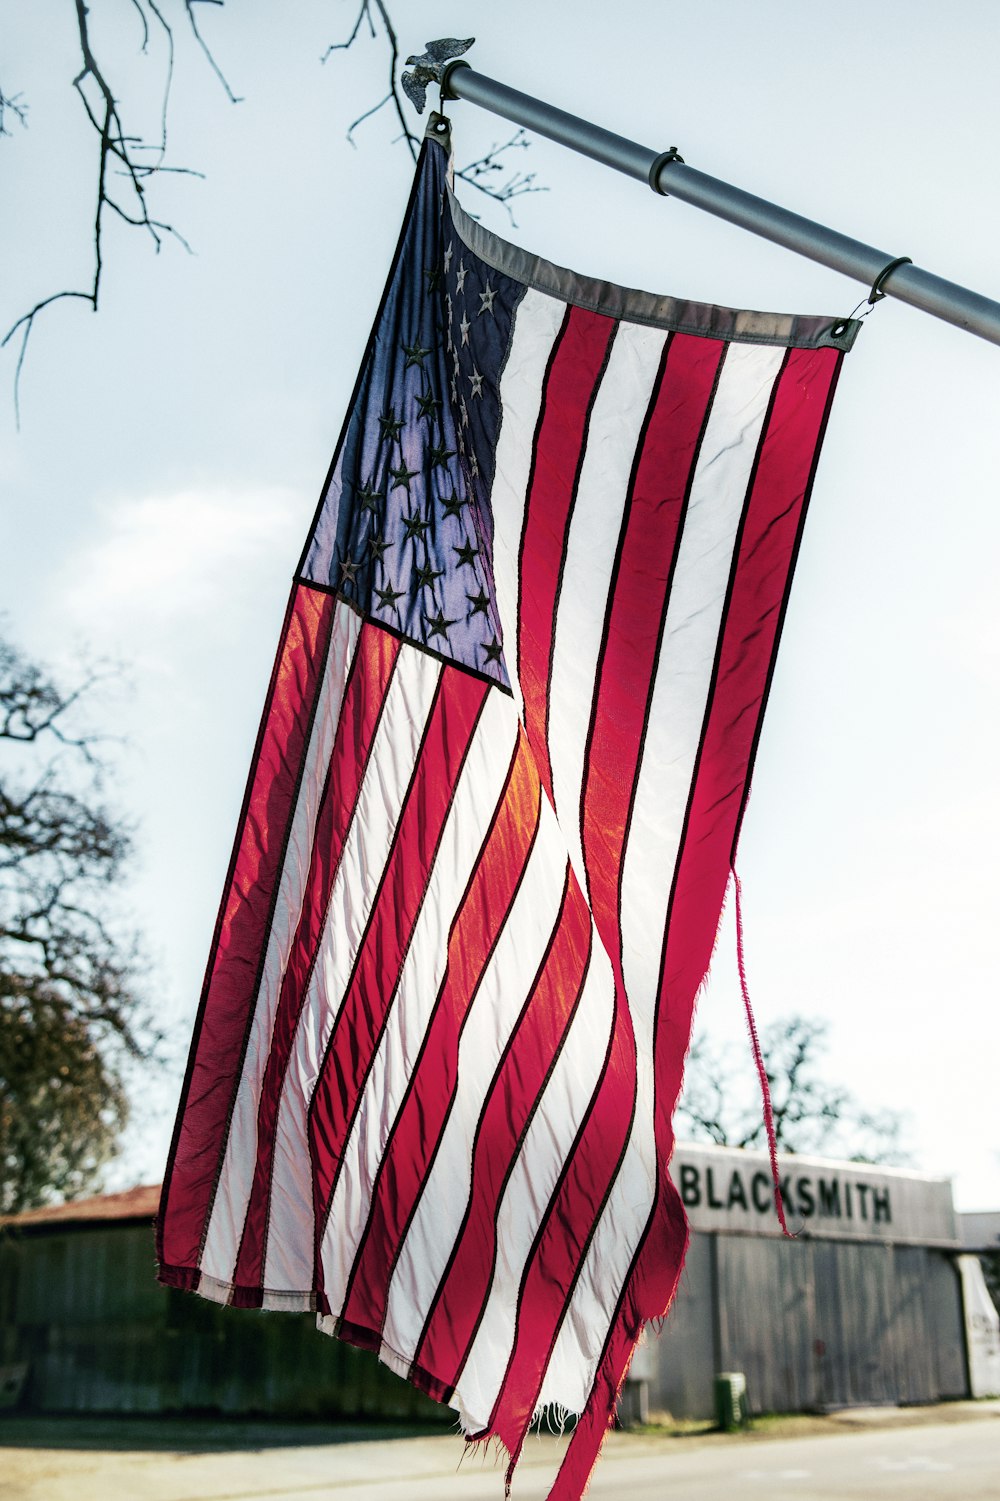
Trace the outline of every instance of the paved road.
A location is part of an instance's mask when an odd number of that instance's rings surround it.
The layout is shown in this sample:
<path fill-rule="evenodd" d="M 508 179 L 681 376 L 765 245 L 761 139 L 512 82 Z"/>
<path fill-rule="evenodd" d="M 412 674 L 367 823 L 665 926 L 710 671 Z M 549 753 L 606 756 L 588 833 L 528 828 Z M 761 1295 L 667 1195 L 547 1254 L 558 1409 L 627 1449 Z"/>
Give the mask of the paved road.
<path fill-rule="evenodd" d="M 588 1494 L 595 1499 L 627 1496 L 629 1501 L 892 1501 L 1000 1501 L 1000 1409 L 960 1422 L 953 1421 L 788 1438 L 768 1437 L 688 1439 L 619 1435 L 611 1437 Z M 155 1452 L 3 1447 L 0 1451 L 0 1494 L 4 1501 L 325 1501 L 503 1501 L 502 1468 L 471 1455 L 455 1470 L 462 1448 L 457 1438 L 435 1437 L 378 1443 L 322 1444 L 225 1453 Z M 558 1459 L 558 1443 L 547 1438 L 530 1442 L 514 1482 L 513 1501 L 537 1501 L 544 1496 Z"/>

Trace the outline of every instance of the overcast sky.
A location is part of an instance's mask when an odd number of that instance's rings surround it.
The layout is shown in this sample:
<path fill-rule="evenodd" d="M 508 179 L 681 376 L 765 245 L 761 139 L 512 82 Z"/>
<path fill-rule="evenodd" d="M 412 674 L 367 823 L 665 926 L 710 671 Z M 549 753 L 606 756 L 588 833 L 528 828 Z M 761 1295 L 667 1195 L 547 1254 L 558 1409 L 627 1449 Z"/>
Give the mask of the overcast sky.
<path fill-rule="evenodd" d="M 241 103 L 232 106 L 179 20 L 169 160 L 207 175 L 164 178 L 150 190 L 155 210 L 185 233 L 196 254 L 168 242 L 158 257 L 136 232 L 108 223 L 101 313 L 62 303 L 37 322 L 21 379 L 21 432 L 15 432 L 11 348 L 0 365 L 3 603 L 11 633 L 26 652 L 60 663 L 83 643 L 129 662 L 135 690 L 113 713 L 129 743 L 115 784 L 121 810 L 138 823 L 138 855 L 127 899 L 155 960 L 146 983 L 173 1041 L 175 1064 L 144 1096 L 117 1182 L 159 1178 L 201 978 L 288 586 L 375 312 L 412 172 L 388 112 L 359 127 L 352 150 L 345 129 L 383 91 L 384 48 L 366 39 L 320 66 L 322 51 L 351 28 L 355 0 L 244 1 L 198 14 Z M 795 1010 L 830 1023 L 828 1071 L 870 1107 L 905 1111 L 914 1168 L 954 1176 L 959 1208 L 1000 1207 L 998 847 L 1000 350 L 889 300 L 878 306 L 846 361 L 817 480 L 740 848 L 750 977 L 759 1024 Z M 657 148 L 677 145 L 689 163 L 997 298 L 1000 7 L 989 1 L 805 4 L 800 0 L 442 4 L 400 0 L 395 12 L 404 53 L 441 34 L 477 35 L 473 66 Z M 499 208 L 467 189 L 462 201 L 501 234 L 576 270 L 657 292 L 742 307 L 845 316 L 865 293 L 858 285 L 538 140 L 522 160 L 549 189 L 518 201 L 514 228 Z M 0 321 L 4 329 L 37 298 L 90 277 L 95 152 L 70 83 L 79 66 L 72 4 L 0 2 L 4 44 L 0 87 L 29 103 L 29 127 L 1 139 Z M 163 52 L 154 38 L 145 61 L 130 0 L 90 0 L 95 34 L 128 120 L 155 132 Z M 695 1026 L 720 1038 L 743 1035 L 734 941 L 727 921 Z M 506 137 L 507 126 L 469 104 L 451 106 L 460 162 Z"/>

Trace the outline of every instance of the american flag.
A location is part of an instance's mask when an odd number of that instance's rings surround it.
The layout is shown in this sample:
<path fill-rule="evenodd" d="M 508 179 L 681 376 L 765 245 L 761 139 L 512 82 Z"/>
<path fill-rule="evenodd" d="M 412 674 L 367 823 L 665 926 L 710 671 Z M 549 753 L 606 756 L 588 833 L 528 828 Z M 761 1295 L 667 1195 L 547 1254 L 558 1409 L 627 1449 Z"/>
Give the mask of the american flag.
<path fill-rule="evenodd" d="M 161 1280 L 237 1306 L 315 1310 L 321 1329 L 370 1350 L 435 1398 L 455 1406 L 468 1436 L 498 1438 L 515 1464 L 532 1418 L 553 1407 L 577 1418 L 552 1494 L 564 1501 L 582 1494 L 643 1324 L 668 1310 L 683 1262 L 687 1224 L 667 1167 L 695 996 L 709 968 L 813 473 L 840 364 L 855 325 L 740 312 L 643 294 L 577 277 L 498 239 L 464 214 L 448 186 L 446 130 L 432 119 L 384 298 L 292 591 L 216 929 L 166 1176 L 157 1238 Z"/>

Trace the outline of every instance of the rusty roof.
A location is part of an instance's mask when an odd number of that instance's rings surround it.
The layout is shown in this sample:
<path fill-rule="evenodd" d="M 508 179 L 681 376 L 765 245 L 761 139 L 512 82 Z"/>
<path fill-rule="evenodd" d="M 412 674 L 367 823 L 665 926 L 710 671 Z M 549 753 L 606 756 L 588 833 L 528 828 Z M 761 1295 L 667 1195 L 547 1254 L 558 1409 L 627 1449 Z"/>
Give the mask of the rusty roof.
<path fill-rule="evenodd" d="M 158 1211 L 161 1189 L 160 1184 L 138 1186 L 121 1192 L 94 1196 L 65 1203 L 37 1208 L 17 1214 L 0 1217 L 0 1228 L 31 1229 L 35 1227 L 90 1223 L 152 1220 Z"/>

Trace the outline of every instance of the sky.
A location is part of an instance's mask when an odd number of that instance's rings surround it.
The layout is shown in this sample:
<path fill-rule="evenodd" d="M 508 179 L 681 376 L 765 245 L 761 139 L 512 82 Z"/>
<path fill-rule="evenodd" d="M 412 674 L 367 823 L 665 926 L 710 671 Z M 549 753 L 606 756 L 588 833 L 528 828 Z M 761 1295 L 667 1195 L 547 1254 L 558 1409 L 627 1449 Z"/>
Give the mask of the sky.
<path fill-rule="evenodd" d="M 23 650 L 71 673 L 82 648 L 126 662 L 132 690 L 109 711 L 126 744 L 116 761 L 113 795 L 138 832 L 125 903 L 151 954 L 143 985 L 168 1036 L 169 1062 L 143 1082 L 115 1186 L 160 1178 L 200 984 L 287 592 L 373 319 L 408 192 L 412 168 L 387 110 L 345 135 L 384 90 L 385 47 L 368 39 L 319 61 L 354 23 L 355 0 L 245 1 L 199 10 L 202 28 L 241 103 L 232 104 L 186 31 L 180 4 L 167 161 L 205 174 L 165 176 L 149 188 L 154 209 L 189 240 L 154 250 L 135 230 L 108 223 L 100 313 L 65 302 L 38 319 L 26 356 L 15 423 L 11 346 L 0 361 L 0 542 L 6 627 Z M 816 482 L 740 845 L 749 979 L 759 1025 L 796 1011 L 829 1025 L 825 1071 L 870 1108 L 903 1112 L 912 1168 L 952 1177 L 960 1210 L 1000 1207 L 998 875 L 1000 678 L 999 349 L 888 298 L 875 309 L 846 361 Z M 462 4 L 399 1 L 394 14 L 404 54 L 441 35 L 475 35 L 473 67 L 660 150 L 675 144 L 691 165 L 998 299 L 1000 10 L 989 0 L 897 5 L 796 0 Z M 516 201 L 515 218 L 470 188 L 460 198 L 495 231 L 558 263 L 629 286 L 723 305 L 834 316 L 850 314 L 866 288 L 538 139 L 516 160 L 547 189 Z M 80 66 L 71 4 L 24 7 L 0 0 L 1 88 L 29 104 L 28 126 L 0 139 L 0 321 L 4 330 L 40 296 L 90 279 L 95 153 L 71 82 Z M 155 134 L 165 53 L 154 37 L 145 58 L 131 0 L 90 0 L 94 36 L 127 118 Z M 738 1040 L 744 1031 L 730 911 L 696 1020 L 696 1035 Z M 513 130 L 473 105 L 450 105 L 460 166 Z"/>

